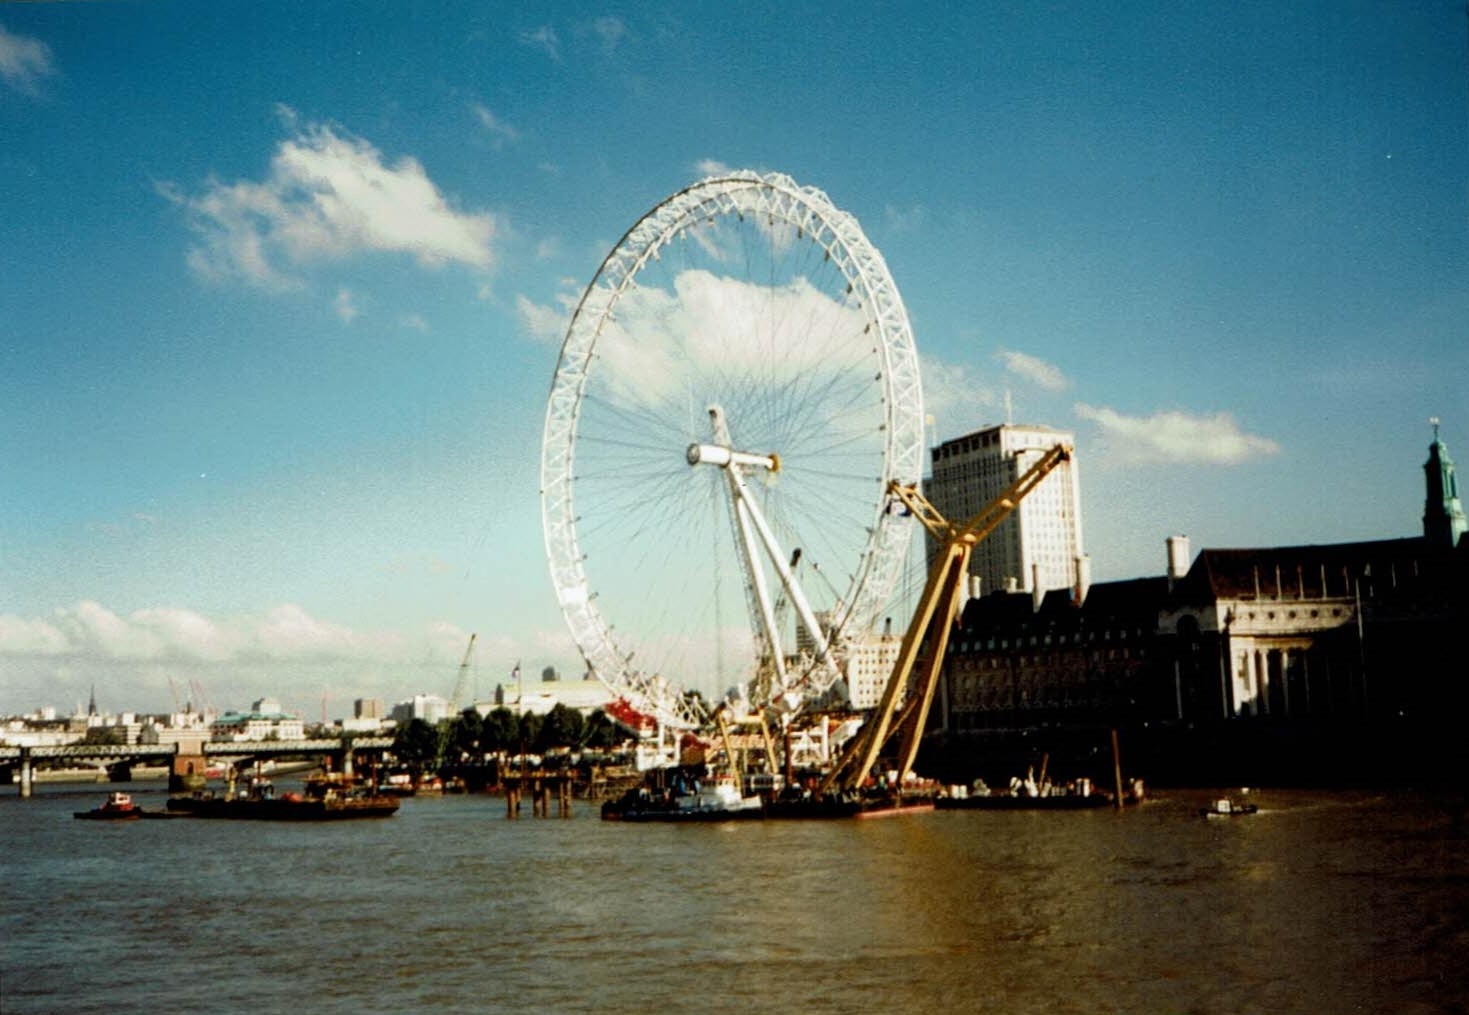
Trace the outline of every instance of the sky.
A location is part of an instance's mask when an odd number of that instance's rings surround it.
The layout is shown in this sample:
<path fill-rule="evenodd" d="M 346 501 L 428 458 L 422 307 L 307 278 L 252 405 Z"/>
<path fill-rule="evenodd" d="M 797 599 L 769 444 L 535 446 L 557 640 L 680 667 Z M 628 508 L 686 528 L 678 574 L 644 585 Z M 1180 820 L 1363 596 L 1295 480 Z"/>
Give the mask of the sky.
<path fill-rule="evenodd" d="M 886 262 L 911 319 L 936 441 L 1009 419 L 1075 433 L 1087 553 L 1097 582 L 1162 573 L 1165 537 L 1187 533 L 1194 549 L 1336 542 L 1420 535 L 1431 416 L 1452 455 L 1469 464 L 1469 44 L 1460 0 L 1073 3 L 640 5 L 118 0 L 0 5 L 0 715 L 96 701 L 104 710 L 164 711 L 185 700 L 236 709 L 266 695 L 307 716 L 349 714 L 354 697 L 450 696 L 472 631 L 474 688 L 483 698 L 515 668 L 582 672 L 547 573 L 538 495 L 540 430 L 569 310 L 622 235 L 655 204 L 704 176 L 735 168 L 787 174 L 853 215 Z"/>

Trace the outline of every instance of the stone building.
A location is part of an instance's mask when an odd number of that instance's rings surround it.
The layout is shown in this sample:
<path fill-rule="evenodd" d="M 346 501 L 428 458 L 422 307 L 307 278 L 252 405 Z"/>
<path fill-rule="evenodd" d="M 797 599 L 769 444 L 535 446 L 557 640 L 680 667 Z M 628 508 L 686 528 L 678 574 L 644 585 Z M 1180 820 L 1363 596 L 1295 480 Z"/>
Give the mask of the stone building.
<path fill-rule="evenodd" d="M 1073 726 L 1310 729 L 1456 728 L 1469 700 L 1469 682 L 1459 676 L 1469 627 L 1469 548 L 1452 463 L 1436 432 L 1428 460 L 1424 536 L 1350 543 L 1245 549 L 1205 549 L 1190 563 L 1186 538 L 1169 539 L 1165 576 L 1027 594 L 996 592 L 968 602 L 945 662 L 941 725 L 947 734 Z"/>

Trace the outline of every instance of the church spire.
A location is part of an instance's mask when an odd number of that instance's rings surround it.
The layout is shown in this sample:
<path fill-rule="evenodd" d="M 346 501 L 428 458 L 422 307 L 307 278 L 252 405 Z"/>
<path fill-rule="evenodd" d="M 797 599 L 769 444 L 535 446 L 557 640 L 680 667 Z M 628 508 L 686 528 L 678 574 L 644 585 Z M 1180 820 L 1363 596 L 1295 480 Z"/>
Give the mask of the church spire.
<path fill-rule="evenodd" d="M 1426 497 L 1423 521 L 1425 538 L 1434 545 L 1452 550 L 1469 527 L 1459 496 L 1453 462 L 1439 436 L 1439 419 L 1433 416 L 1430 420 L 1434 433 L 1434 439 L 1429 449 L 1429 457 L 1424 466 L 1426 478 Z"/>

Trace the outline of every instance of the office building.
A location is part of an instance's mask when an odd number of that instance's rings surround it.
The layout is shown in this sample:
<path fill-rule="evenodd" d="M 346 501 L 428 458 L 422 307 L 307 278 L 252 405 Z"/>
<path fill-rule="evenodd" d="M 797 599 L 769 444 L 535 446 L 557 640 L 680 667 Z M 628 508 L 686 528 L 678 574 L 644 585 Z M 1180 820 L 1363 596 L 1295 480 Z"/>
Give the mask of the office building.
<path fill-rule="evenodd" d="M 1087 563 L 1084 555 L 1077 467 L 1074 457 L 1058 466 L 1030 493 L 992 535 L 976 547 L 970 562 L 971 594 L 999 591 L 1043 592 L 1053 589 L 1078 589 L 1088 584 Z M 932 449 L 932 475 L 924 491 L 930 502 L 949 520 L 959 524 L 976 515 L 1056 444 L 1074 447 L 1074 435 L 1046 427 L 1005 424 L 982 430 L 943 443 Z M 929 541 L 930 562 L 937 548 Z"/>

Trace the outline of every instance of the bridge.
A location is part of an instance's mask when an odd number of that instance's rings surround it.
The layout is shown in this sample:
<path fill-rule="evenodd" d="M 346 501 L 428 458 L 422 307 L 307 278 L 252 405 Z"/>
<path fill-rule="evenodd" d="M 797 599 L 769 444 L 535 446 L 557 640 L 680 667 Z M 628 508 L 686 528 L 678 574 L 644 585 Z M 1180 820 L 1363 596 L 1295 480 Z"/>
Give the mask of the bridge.
<path fill-rule="evenodd" d="M 190 780 L 202 780 L 211 758 L 237 767 L 262 760 L 329 758 L 338 770 L 351 775 L 355 754 L 362 752 L 382 753 L 392 747 L 393 738 L 367 736 L 350 738 L 283 741 L 183 741 L 177 744 L 151 745 L 75 744 L 52 746 L 24 746 L 0 745 L 0 773 L 17 773 L 21 799 L 32 797 L 36 767 L 74 767 L 91 763 L 106 768 L 113 781 L 128 781 L 134 765 L 149 763 L 167 766 L 170 771 L 170 788 L 186 786 Z"/>

